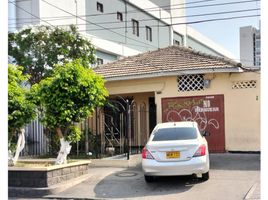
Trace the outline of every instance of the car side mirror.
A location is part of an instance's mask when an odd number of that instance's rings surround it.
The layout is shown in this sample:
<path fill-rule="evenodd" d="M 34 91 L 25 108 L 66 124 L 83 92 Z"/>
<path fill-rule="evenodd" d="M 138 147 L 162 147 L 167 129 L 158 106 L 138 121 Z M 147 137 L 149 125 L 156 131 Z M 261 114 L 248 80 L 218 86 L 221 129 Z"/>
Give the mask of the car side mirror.
<path fill-rule="evenodd" d="M 210 136 L 210 133 L 207 131 L 203 131 L 202 134 L 202 136 Z"/>

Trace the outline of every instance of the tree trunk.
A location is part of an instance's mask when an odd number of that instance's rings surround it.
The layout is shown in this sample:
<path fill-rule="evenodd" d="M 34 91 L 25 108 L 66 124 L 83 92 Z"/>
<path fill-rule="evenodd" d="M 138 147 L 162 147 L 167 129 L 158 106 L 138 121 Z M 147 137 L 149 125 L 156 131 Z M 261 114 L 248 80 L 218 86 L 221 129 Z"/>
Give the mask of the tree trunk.
<path fill-rule="evenodd" d="M 60 145 L 61 143 L 60 150 L 58 153 L 57 160 L 56 158 L 55 164 L 59 165 L 62 164 L 66 164 L 67 162 L 67 156 L 70 152 L 71 148 L 70 142 L 66 141 L 65 140 L 61 130 L 62 129 L 58 127 L 57 126 L 56 131 L 60 139 Z"/>
<path fill-rule="evenodd" d="M 14 166 L 16 163 L 19 157 L 20 152 L 24 149 L 25 145 L 25 129 L 21 129 L 19 135 L 19 137 L 17 143 L 16 152 L 14 157 L 12 158 L 11 154 L 10 156 L 9 154 L 9 163 L 8 161 L 9 165 L 10 166 Z"/>

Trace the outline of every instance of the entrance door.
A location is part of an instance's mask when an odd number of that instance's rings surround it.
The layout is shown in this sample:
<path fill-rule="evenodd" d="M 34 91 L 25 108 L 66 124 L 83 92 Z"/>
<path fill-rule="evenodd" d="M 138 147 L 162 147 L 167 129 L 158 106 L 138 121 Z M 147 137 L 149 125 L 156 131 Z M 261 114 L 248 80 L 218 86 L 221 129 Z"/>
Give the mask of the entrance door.
<path fill-rule="evenodd" d="M 183 97 L 165 98 L 162 99 L 162 122 L 175 121 L 196 121 L 198 124 L 201 131 L 207 130 L 211 135 L 206 137 L 208 143 L 210 153 L 211 152 L 225 152 L 225 145 L 224 122 L 224 95 L 208 95 L 206 96 Z"/>
<path fill-rule="evenodd" d="M 149 97 L 149 133 L 150 135 L 152 131 L 156 125 L 156 110 L 155 97 Z"/>

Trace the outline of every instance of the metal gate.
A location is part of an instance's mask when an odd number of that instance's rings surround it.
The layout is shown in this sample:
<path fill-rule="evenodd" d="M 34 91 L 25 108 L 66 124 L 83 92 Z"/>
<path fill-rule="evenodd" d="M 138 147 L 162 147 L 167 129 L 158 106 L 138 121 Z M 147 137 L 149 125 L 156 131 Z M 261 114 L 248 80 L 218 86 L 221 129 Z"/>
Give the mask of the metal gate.
<path fill-rule="evenodd" d="M 162 98 L 162 122 L 175 121 L 196 121 L 198 124 L 201 131 L 205 130 L 209 132 L 211 136 L 207 136 L 206 138 L 208 142 L 210 152 L 225 152 L 225 145 L 224 122 L 224 95 L 208 95 L 204 96 L 179 97 L 169 98 Z"/>
<path fill-rule="evenodd" d="M 132 97 L 125 97 L 117 96 L 114 98 L 109 99 L 105 106 L 98 112 L 98 123 L 101 136 L 101 154 L 111 154 L 111 150 L 113 155 L 120 154 L 125 154 L 129 159 L 129 154 L 134 153 L 140 153 L 142 148 L 146 144 L 148 137 L 147 120 L 148 110 L 145 103 L 137 104 Z"/>

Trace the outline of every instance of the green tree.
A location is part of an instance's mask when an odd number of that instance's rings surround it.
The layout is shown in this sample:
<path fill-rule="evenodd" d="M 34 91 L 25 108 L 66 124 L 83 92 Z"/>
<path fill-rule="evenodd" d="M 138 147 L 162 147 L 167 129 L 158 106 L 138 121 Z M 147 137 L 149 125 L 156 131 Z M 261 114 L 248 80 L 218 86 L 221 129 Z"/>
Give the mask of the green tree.
<path fill-rule="evenodd" d="M 20 132 L 20 129 L 28 123 L 30 123 L 35 117 L 35 106 L 33 102 L 28 98 L 27 97 L 29 90 L 29 89 L 22 85 L 25 85 L 27 80 L 28 80 L 28 76 L 24 76 L 22 73 L 22 67 L 11 65 L 9 65 L 8 68 L 8 130 L 10 137 L 14 136 L 16 133 Z"/>
<path fill-rule="evenodd" d="M 28 77 L 22 74 L 22 67 L 10 65 L 8 67 L 8 129 L 9 145 L 9 149 L 12 153 L 10 153 L 9 158 L 9 165 L 14 165 L 18 158 L 20 153 L 24 147 L 25 142 L 24 129 L 23 127 L 28 123 L 35 118 L 35 110 L 36 106 L 28 97 L 29 93 L 29 89 L 27 89 L 25 84 L 27 83 Z M 14 139 L 18 136 L 16 152 L 15 156 L 12 155 L 15 149 Z"/>
<path fill-rule="evenodd" d="M 80 60 L 76 60 L 62 65 L 57 65 L 52 76 L 41 81 L 40 83 L 33 86 L 33 90 L 37 101 L 40 106 L 42 111 L 41 119 L 46 127 L 56 131 L 62 142 L 66 139 L 70 141 L 70 142 L 78 140 L 80 132 L 73 127 L 74 124 L 80 122 L 91 115 L 96 107 L 103 105 L 108 95 L 108 93 L 104 85 L 104 81 L 102 77 L 96 74 L 90 69 L 85 68 Z M 66 157 L 64 161 L 65 163 Z"/>
<path fill-rule="evenodd" d="M 95 58 L 94 56 L 95 50 L 89 41 L 85 38 L 79 33 L 74 25 L 72 25 L 68 28 L 62 28 L 42 25 L 23 29 L 19 32 L 9 33 L 8 38 L 8 53 L 14 60 L 17 65 L 23 66 L 23 73 L 31 75 L 29 81 L 31 85 L 39 82 L 44 78 L 50 76 L 56 63 L 62 65 L 67 62 L 77 59 L 81 59 L 83 66 L 88 68 L 90 64 L 95 62 Z"/>

